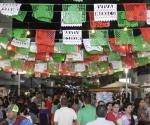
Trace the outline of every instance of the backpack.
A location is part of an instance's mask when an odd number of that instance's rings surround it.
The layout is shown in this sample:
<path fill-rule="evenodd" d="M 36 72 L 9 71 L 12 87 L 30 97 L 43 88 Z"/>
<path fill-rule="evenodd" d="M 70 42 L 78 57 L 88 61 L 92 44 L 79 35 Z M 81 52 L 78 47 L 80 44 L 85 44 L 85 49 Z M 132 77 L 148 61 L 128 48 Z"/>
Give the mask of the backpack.
<path fill-rule="evenodd" d="M 18 116 L 16 119 L 15 123 L 12 125 L 20 125 L 23 120 L 26 119 L 26 118 L 22 116 Z"/>

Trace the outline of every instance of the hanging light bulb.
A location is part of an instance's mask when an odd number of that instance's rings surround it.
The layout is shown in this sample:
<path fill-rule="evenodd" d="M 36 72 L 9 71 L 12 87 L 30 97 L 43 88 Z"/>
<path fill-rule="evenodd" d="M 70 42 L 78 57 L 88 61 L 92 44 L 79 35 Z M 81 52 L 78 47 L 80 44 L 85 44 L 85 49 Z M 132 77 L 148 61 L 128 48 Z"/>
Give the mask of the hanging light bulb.
<path fill-rule="evenodd" d="M 95 33 L 95 29 L 92 29 L 91 32 L 93 35 Z"/>
<path fill-rule="evenodd" d="M 7 49 L 9 50 L 7 51 L 11 51 L 13 49 L 11 45 L 8 45 Z"/>
<path fill-rule="evenodd" d="M 30 35 L 30 31 L 29 30 L 25 33 L 28 35 Z"/>
<path fill-rule="evenodd" d="M 125 26 L 123 30 L 126 31 L 129 29 L 126 27 Z"/>

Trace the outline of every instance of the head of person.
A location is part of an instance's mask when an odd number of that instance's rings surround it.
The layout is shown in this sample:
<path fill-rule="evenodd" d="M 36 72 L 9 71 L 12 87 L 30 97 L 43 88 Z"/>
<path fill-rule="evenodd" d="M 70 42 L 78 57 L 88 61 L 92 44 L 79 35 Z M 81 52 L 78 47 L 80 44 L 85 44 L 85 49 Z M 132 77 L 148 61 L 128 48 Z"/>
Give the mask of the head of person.
<path fill-rule="evenodd" d="M 128 103 L 124 105 L 124 109 L 126 113 L 131 114 L 133 110 L 133 108 L 132 103 Z"/>
<path fill-rule="evenodd" d="M 118 113 L 120 108 L 120 107 L 119 103 L 115 102 L 112 104 L 112 110 L 114 113 Z"/>
<path fill-rule="evenodd" d="M 29 115 L 29 110 L 26 106 L 22 106 L 20 109 L 20 113 L 22 116 L 26 116 Z"/>
<path fill-rule="evenodd" d="M 52 101 L 52 99 L 49 95 L 47 98 L 48 101 Z"/>
<path fill-rule="evenodd" d="M 108 111 L 112 111 L 112 104 L 113 103 L 109 102 L 106 104 L 107 110 Z"/>
<path fill-rule="evenodd" d="M 144 108 L 145 107 L 145 103 L 144 99 L 141 98 L 139 101 L 139 105 L 138 103 L 139 108 Z"/>
<path fill-rule="evenodd" d="M 107 113 L 106 106 L 104 105 L 98 105 L 96 108 L 96 113 L 97 117 L 105 118 L 103 117 L 105 117 Z"/>
<path fill-rule="evenodd" d="M 89 96 L 85 96 L 84 99 L 85 104 L 87 105 L 91 104 L 91 97 Z"/>
<path fill-rule="evenodd" d="M 10 104 L 12 105 L 9 105 L 6 111 L 7 118 L 11 120 L 15 120 L 17 117 L 17 115 L 19 111 L 19 107 L 15 104 Z"/>
<path fill-rule="evenodd" d="M 7 121 L 8 120 L 4 120 L 0 122 L 0 125 L 9 125 Z"/>
<path fill-rule="evenodd" d="M 61 98 L 61 101 L 60 102 L 62 107 L 66 107 L 68 104 L 68 99 L 65 97 Z"/>
<path fill-rule="evenodd" d="M 42 100 L 41 105 L 41 107 L 45 107 L 46 105 L 44 100 Z"/>
<path fill-rule="evenodd" d="M 103 101 L 98 101 L 98 105 L 105 105 L 105 102 Z"/>

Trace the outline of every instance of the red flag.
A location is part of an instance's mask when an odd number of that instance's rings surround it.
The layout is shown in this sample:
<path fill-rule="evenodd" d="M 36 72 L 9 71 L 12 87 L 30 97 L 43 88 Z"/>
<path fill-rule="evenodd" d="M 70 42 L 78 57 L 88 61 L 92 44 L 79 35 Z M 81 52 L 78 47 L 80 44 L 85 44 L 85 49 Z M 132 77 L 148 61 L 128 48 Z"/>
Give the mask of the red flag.
<path fill-rule="evenodd" d="M 147 8 L 145 3 L 127 3 L 123 4 L 126 14 L 126 16 L 127 20 L 132 21 L 134 20 L 139 21 L 146 21 L 147 19 Z"/>
<path fill-rule="evenodd" d="M 54 45 L 55 37 L 55 32 L 57 31 L 53 30 L 49 30 L 39 29 L 37 30 L 36 31 L 36 39 L 35 37 L 36 41 L 36 44 L 46 45 L 49 46 L 53 46 Z"/>
<path fill-rule="evenodd" d="M 46 53 L 37 53 L 36 56 L 36 60 L 39 60 L 46 61 Z"/>
<path fill-rule="evenodd" d="M 110 44 L 113 51 L 121 53 L 132 53 L 132 46 L 130 45 L 125 45 L 119 46 L 121 45 Z"/>
<path fill-rule="evenodd" d="M 140 28 L 142 35 L 145 41 L 150 42 L 150 28 Z"/>
<path fill-rule="evenodd" d="M 37 52 L 40 53 L 53 53 L 54 51 L 54 46 L 41 45 L 37 44 Z"/>
<path fill-rule="evenodd" d="M 110 27 L 110 22 L 104 22 L 98 21 L 94 21 L 94 12 L 92 11 L 89 12 L 90 26 L 92 28 L 99 28 Z"/>
<path fill-rule="evenodd" d="M 33 61 L 25 61 L 25 63 L 23 65 L 23 70 L 27 71 L 33 69 L 34 69 L 35 62 Z"/>
<path fill-rule="evenodd" d="M 134 68 L 136 66 L 136 62 L 133 55 L 132 54 L 128 54 L 122 58 L 122 60 L 128 68 Z"/>

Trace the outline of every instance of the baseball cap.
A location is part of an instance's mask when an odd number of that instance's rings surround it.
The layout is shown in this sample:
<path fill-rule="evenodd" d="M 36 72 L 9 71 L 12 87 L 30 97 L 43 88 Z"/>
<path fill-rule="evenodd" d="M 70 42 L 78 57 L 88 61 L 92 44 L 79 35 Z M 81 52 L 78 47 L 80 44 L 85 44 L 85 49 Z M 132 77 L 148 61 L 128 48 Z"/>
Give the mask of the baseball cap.
<path fill-rule="evenodd" d="M 19 108 L 16 104 L 12 104 L 10 105 L 9 105 L 6 111 L 9 112 L 14 112 L 18 113 L 19 112 Z"/>

